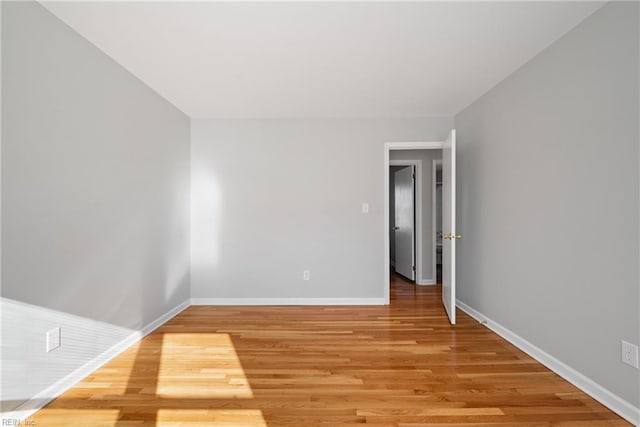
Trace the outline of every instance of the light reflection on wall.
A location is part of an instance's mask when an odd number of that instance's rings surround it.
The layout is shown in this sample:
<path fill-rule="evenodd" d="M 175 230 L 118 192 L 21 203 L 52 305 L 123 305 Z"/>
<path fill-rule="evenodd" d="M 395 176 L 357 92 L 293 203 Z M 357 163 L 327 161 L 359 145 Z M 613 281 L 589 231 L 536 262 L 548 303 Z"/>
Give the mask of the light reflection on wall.
<path fill-rule="evenodd" d="M 73 378 L 67 378 L 86 364 L 110 349 L 115 344 L 131 338 L 138 331 L 74 315 L 5 298 L 0 298 L 0 307 L 2 326 L 1 346 L 2 354 L 0 398 L 3 412 L 10 411 L 30 399 L 30 407 L 49 400 L 61 389 L 75 382 Z M 55 327 L 61 327 L 61 346 L 47 354 L 45 332 Z"/>
<path fill-rule="evenodd" d="M 192 176 L 191 197 L 191 259 L 192 271 L 205 268 L 216 268 L 220 258 L 220 235 L 222 194 L 217 180 L 209 173 L 202 171 L 195 171 Z"/>

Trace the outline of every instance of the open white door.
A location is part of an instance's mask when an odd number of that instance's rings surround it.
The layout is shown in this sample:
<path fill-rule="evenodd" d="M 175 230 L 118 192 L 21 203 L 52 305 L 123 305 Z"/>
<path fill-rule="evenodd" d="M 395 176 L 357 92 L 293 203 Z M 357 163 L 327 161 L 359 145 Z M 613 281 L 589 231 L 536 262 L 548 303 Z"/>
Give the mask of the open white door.
<path fill-rule="evenodd" d="M 394 172 L 395 228 L 394 226 L 395 238 L 395 269 L 397 273 L 412 280 L 415 280 L 414 253 L 414 187 L 414 166 L 409 166 Z"/>
<path fill-rule="evenodd" d="M 456 215 L 456 130 L 452 130 L 449 135 L 443 146 L 442 158 L 442 207 L 443 211 L 442 222 L 443 239 L 442 260 L 442 298 L 444 306 L 451 323 L 456 324 L 455 309 L 456 305 L 455 270 L 456 240 L 460 238 L 456 231 L 456 225 L 455 221 Z"/>

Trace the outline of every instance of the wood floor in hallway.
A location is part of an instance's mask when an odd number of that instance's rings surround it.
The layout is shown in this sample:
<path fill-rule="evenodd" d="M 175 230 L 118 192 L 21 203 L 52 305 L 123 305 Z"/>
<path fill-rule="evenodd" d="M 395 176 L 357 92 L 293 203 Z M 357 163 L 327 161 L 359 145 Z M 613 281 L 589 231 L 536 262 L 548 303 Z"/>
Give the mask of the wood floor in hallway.
<path fill-rule="evenodd" d="M 511 427 L 574 426 L 629 426 L 631 425 L 460 311 L 457 325 L 451 327 L 443 310 L 438 286 L 416 286 L 394 275 L 391 306 L 224 306 L 192 306 L 82 381 L 29 419 L 37 426 L 277 426 L 345 426 L 365 423 L 376 426 L 507 426 Z"/>

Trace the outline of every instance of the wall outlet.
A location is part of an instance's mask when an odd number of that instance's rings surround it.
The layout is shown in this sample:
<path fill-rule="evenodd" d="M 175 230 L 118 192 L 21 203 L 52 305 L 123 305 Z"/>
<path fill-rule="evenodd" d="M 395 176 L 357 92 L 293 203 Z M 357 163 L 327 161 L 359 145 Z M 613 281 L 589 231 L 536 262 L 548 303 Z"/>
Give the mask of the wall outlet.
<path fill-rule="evenodd" d="M 638 351 L 638 346 L 627 342 L 621 339 L 621 356 L 622 362 L 631 366 L 635 368 L 639 368 Z"/>
<path fill-rule="evenodd" d="M 59 327 L 48 331 L 46 334 L 46 352 L 49 352 L 61 346 L 61 330 Z"/>
<path fill-rule="evenodd" d="M 310 280 L 310 270 L 304 270 L 303 273 L 303 280 L 308 281 Z"/>
<path fill-rule="evenodd" d="M 366 203 L 362 203 L 362 213 L 365 214 L 369 213 L 369 204 L 365 202 Z"/>

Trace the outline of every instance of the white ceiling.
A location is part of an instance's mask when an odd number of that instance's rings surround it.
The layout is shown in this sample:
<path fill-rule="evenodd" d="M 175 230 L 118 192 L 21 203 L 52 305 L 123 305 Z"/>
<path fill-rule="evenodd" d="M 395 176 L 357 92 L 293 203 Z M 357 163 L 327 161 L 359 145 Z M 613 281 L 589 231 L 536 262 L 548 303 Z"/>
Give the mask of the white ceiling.
<path fill-rule="evenodd" d="M 45 2 L 44 6 L 192 118 L 326 117 L 399 117 L 453 116 L 601 6 L 602 2 L 193 2 L 81 2 Z"/>

